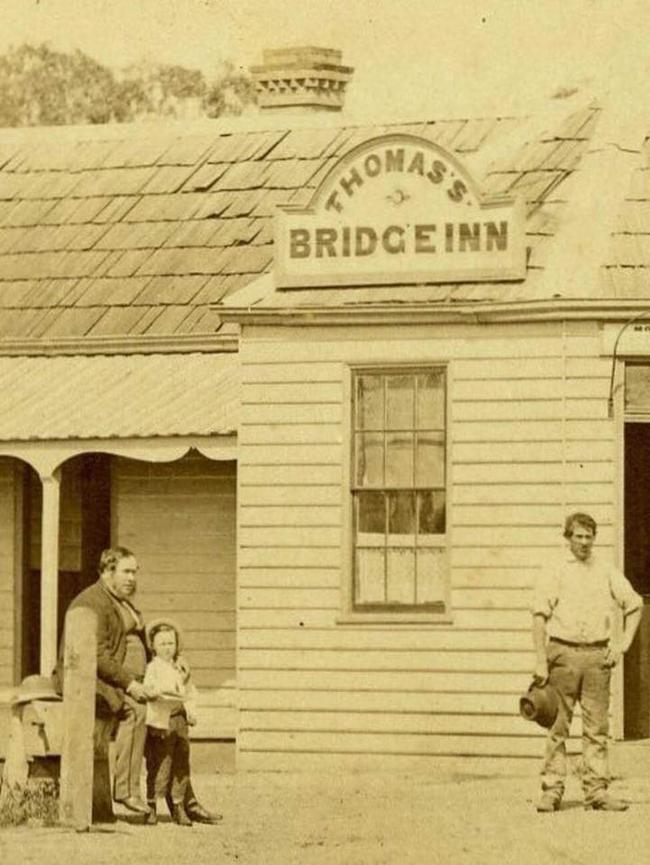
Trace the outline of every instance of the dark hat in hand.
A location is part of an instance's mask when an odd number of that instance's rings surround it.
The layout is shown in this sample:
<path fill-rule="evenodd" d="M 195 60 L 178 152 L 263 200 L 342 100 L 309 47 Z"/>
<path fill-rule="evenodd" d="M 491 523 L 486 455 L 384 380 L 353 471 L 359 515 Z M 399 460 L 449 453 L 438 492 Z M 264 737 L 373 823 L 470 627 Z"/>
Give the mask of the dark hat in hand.
<path fill-rule="evenodd" d="M 540 685 L 533 681 L 528 690 L 519 700 L 520 715 L 527 720 L 533 721 L 547 729 L 552 726 L 557 715 L 559 702 L 556 689 L 548 683 Z"/>

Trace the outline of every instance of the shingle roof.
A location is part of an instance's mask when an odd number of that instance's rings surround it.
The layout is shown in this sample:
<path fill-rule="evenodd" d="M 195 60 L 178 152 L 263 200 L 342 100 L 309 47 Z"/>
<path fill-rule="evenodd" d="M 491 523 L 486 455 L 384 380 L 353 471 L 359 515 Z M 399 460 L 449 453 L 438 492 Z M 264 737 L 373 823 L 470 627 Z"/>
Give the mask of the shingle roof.
<path fill-rule="evenodd" d="M 206 435 L 227 434 L 236 431 L 239 405 L 239 372 L 236 353 L 209 354 L 189 353 L 76 357 L 0 357 L 0 390 L 3 394 L 3 410 L 0 416 L 0 441 Z"/>
<path fill-rule="evenodd" d="M 414 132 L 451 150 L 471 166 L 473 157 L 507 137 L 522 122 L 511 118 L 480 118 L 403 124 L 237 132 L 223 132 L 216 121 L 212 133 L 153 132 L 145 125 L 103 138 L 99 127 L 94 140 L 69 140 L 55 145 L 26 138 L 22 144 L 0 144 L 0 341 L 27 339 L 50 341 L 58 338 L 172 336 L 214 333 L 220 323 L 214 305 L 271 268 L 273 259 L 272 214 L 276 203 L 304 202 L 336 159 L 359 143 L 388 131 Z M 580 161 L 597 120 L 597 107 L 571 113 L 561 125 L 512 153 L 504 144 L 504 152 L 483 178 L 486 192 L 523 192 L 527 205 L 530 253 L 525 287 L 492 284 L 429 286 L 417 296 L 428 303 L 444 299 L 500 299 L 531 290 L 543 266 L 546 248 L 566 205 L 566 182 Z M 342 304 L 404 298 L 413 292 L 384 288 L 328 293 L 328 302 Z M 271 297 L 270 304 L 316 302 L 320 292 L 297 291 L 285 298 Z"/>
<path fill-rule="evenodd" d="M 603 280 L 606 292 L 613 296 L 623 298 L 632 298 L 650 295 L 650 168 L 647 163 L 650 152 L 650 142 L 646 140 L 645 155 L 646 164 L 637 168 L 632 174 L 622 207 L 614 230 L 611 253 L 603 268 Z"/>
<path fill-rule="evenodd" d="M 559 227 L 570 198 L 570 180 L 587 149 L 599 119 L 600 108 L 593 106 L 569 113 L 556 128 L 552 127 L 511 150 L 509 146 L 508 134 L 516 122 L 511 120 L 481 126 L 483 138 L 471 137 L 470 130 L 478 127 L 466 124 L 451 140 L 452 146 L 472 169 L 472 153 L 480 154 L 482 146 L 494 146 L 489 137 L 497 137 L 497 152 L 499 130 L 504 134 L 502 151 L 490 162 L 486 175 L 478 178 L 485 192 L 523 196 L 526 207 L 526 231 L 528 254 L 526 280 L 522 282 L 447 283 L 335 289 L 311 289 L 270 292 L 255 305 L 274 308 L 293 307 L 353 306 L 384 303 L 425 304 L 456 302 L 500 301 L 506 302 L 536 297 L 543 273 L 549 247 Z M 426 135 L 427 129 L 425 125 L 411 130 Z"/>

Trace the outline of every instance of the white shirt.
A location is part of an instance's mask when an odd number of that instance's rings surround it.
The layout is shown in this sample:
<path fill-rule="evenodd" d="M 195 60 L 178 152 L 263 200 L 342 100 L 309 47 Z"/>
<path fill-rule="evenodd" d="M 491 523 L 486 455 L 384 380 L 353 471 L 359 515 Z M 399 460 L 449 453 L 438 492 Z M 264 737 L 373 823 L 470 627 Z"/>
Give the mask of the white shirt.
<path fill-rule="evenodd" d="M 542 614 L 547 620 L 547 635 L 575 643 L 590 643 L 608 640 L 611 633 L 613 617 L 617 607 L 626 614 L 642 606 L 643 601 L 620 570 L 609 561 L 593 551 L 586 561 L 578 560 L 568 548 L 565 553 L 551 559 L 542 569 L 535 588 L 532 609 L 533 614 Z"/>
<path fill-rule="evenodd" d="M 185 681 L 186 675 L 175 663 L 166 661 L 158 657 L 155 657 L 148 663 L 144 678 L 144 685 L 164 694 L 164 698 L 153 699 L 147 702 L 145 723 L 149 726 L 161 729 L 169 729 L 169 721 L 172 714 L 177 711 L 184 705 L 190 714 L 195 714 L 196 688 L 190 680 Z"/>

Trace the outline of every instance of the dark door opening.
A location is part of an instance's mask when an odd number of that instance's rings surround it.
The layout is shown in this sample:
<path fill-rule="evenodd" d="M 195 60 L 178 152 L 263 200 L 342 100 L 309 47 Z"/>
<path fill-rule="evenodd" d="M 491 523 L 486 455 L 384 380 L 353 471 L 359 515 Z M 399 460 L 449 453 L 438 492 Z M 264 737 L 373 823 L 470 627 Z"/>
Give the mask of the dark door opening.
<path fill-rule="evenodd" d="M 626 739 L 650 738 L 650 625 L 650 423 L 627 423 L 625 427 L 624 450 L 624 570 L 635 589 L 644 596 L 643 616 L 636 637 L 625 658 L 624 665 L 624 735 Z"/>
<path fill-rule="evenodd" d="M 40 553 L 40 511 L 36 522 L 35 511 L 40 505 L 40 482 L 37 474 L 30 466 L 24 465 L 22 469 L 22 495 L 21 499 L 22 511 L 22 584 L 20 588 L 20 621 L 21 625 L 19 642 L 20 650 L 20 678 L 38 672 L 40 664 L 40 629 L 41 625 L 40 606 L 40 567 L 36 570 L 32 567 L 34 556 Z M 38 506 L 33 500 L 38 498 Z"/>
<path fill-rule="evenodd" d="M 61 638 L 65 613 L 72 599 L 84 588 L 96 580 L 98 559 L 103 548 L 110 546 L 111 532 L 111 512 L 110 459 L 109 455 L 92 453 L 77 457 L 64 464 L 61 474 L 59 538 L 58 613 L 58 642 Z M 29 468 L 25 473 L 23 497 L 24 505 L 23 517 L 24 559 L 22 597 L 22 632 L 21 673 L 23 677 L 39 671 L 40 657 L 40 597 L 41 575 L 40 565 L 42 492 L 40 480 L 34 471 Z"/>
<path fill-rule="evenodd" d="M 65 614 L 70 603 L 77 594 L 97 579 L 97 565 L 101 551 L 110 545 L 110 503 L 111 499 L 110 482 L 110 457 L 104 454 L 90 453 L 76 458 L 64 466 L 61 493 L 59 573 L 57 621 L 58 625 L 57 641 L 61 639 Z"/>

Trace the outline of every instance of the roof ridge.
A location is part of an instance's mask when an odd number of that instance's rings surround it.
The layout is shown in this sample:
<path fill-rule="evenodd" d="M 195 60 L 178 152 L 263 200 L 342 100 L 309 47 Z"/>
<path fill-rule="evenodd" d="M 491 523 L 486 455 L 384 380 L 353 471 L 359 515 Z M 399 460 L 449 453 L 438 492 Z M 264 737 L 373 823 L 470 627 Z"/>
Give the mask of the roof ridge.
<path fill-rule="evenodd" d="M 139 136 L 169 138 L 203 137 L 240 134 L 259 134 L 281 131 L 340 128 L 358 128 L 413 124 L 490 120 L 520 120 L 522 116 L 512 112 L 500 113 L 482 112 L 445 116 L 404 114 L 376 115 L 354 114 L 343 112 L 338 113 L 277 115 L 269 117 L 258 114 L 204 118 L 192 121 L 163 119 L 159 121 L 146 121 L 123 123 L 16 127 L 0 127 L 0 145 L 14 143 L 19 144 L 25 141 L 37 143 L 52 142 L 52 138 L 73 143 L 90 142 L 112 142 Z"/>

